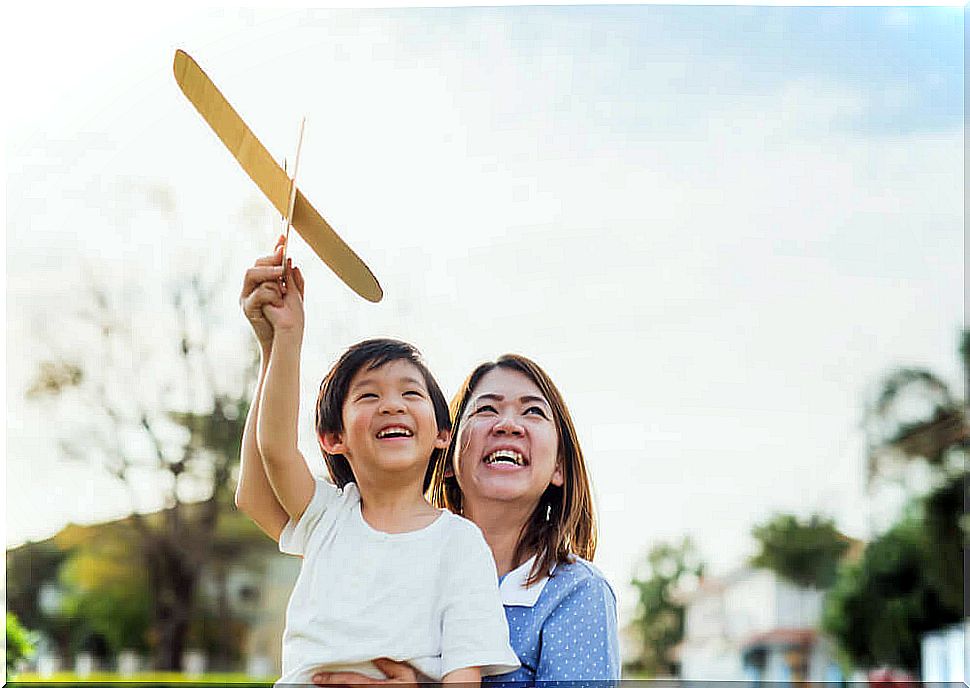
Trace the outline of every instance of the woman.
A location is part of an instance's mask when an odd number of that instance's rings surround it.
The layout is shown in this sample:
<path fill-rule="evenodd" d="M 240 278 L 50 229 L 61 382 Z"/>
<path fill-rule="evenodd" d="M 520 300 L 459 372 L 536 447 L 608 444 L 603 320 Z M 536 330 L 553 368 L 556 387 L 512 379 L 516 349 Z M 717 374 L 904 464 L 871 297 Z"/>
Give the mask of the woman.
<path fill-rule="evenodd" d="M 619 658 L 614 594 L 603 576 L 589 563 L 596 550 L 596 531 L 589 480 L 576 432 L 563 398 L 547 374 L 536 363 L 519 355 L 504 355 L 494 362 L 479 365 L 460 389 L 451 409 L 457 430 L 432 484 L 434 502 L 472 520 L 481 528 L 495 558 L 513 646 L 523 665 L 518 671 L 502 676 L 501 680 L 619 679 Z"/>
<path fill-rule="evenodd" d="M 523 665 L 515 672 L 485 679 L 492 681 L 618 680 L 620 667 L 614 594 L 604 577 L 589 562 L 596 549 L 596 531 L 588 476 L 571 417 L 558 389 L 539 366 L 523 356 L 507 355 L 476 367 L 451 403 L 456 429 L 447 452 L 435 469 L 431 487 L 432 502 L 474 521 L 482 531 L 496 561 L 512 646 Z M 381 666 L 390 683 L 416 681 L 416 675 L 408 665 L 384 660 Z M 314 683 L 335 684 L 371 681 L 355 674 L 316 674 Z"/>

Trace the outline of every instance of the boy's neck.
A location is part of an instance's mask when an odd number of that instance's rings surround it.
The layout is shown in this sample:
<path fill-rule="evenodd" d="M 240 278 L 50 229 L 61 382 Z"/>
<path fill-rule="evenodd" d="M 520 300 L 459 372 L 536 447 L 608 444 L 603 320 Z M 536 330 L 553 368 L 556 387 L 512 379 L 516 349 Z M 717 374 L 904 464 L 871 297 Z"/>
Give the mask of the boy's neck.
<path fill-rule="evenodd" d="M 426 500 L 420 490 L 420 485 L 386 486 L 369 485 L 365 484 L 357 484 L 361 497 L 361 513 L 367 524 L 376 530 L 387 533 L 402 533 L 418 530 L 429 525 L 439 516 L 439 512 Z"/>
<path fill-rule="evenodd" d="M 498 575 L 502 576 L 521 565 L 524 561 L 516 561 L 514 555 L 525 526 L 536 505 L 522 505 L 499 502 L 488 502 L 473 506 L 466 503 L 464 507 L 464 516 L 474 522 L 481 530 L 495 558 Z M 525 553 L 525 561 L 533 554 Z"/>

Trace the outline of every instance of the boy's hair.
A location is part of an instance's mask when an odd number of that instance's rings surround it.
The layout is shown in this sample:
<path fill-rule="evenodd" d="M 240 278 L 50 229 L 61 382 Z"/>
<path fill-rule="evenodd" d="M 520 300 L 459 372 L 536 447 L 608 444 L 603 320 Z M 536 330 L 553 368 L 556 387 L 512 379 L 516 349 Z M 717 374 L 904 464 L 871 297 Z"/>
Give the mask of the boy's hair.
<path fill-rule="evenodd" d="M 451 429 L 447 402 L 440 388 L 415 347 L 402 341 L 391 339 L 372 339 L 363 341 L 350 347 L 332 367 L 321 383 L 316 406 L 316 427 L 318 440 L 332 481 L 340 488 L 355 480 L 349 461 L 343 454 L 328 454 L 321 441 L 325 433 L 343 433 L 343 408 L 352 379 L 361 369 L 374 370 L 394 361 L 401 360 L 409 362 L 419 370 L 427 388 L 434 410 L 438 432 Z M 422 490 L 427 490 L 431 480 L 433 470 L 444 450 L 437 448 L 432 453 L 425 473 Z"/>
<path fill-rule="evenodd" d="M 549 484 L 520 534 L 513 558 L 517 562 L 536 554 L 536 559 L 525 585 L 532 585 L 546 576 L 554 562 L 567 563 L 572 553 L 591 561 L 595 555 L 597 534 L 588 474 L 573 422 L 562 396 L 548 375 L 534 362 L 520 355 L 506 354 L 494 361 L 480 364 L 465 381 L 452 401 L 451 411 L 454 430 L 447 451 L 435 467 L 429 498 L 435 506 L 463 514 L 462 494 L 452 469 L 459 438 L 461 420 L 474 390 L 485 375 L 497 367 L 519 372 L 535 383 L 552 408 L 553 418 L 558 434 L 558 460 L 562 468 L 563 487 Z"/>

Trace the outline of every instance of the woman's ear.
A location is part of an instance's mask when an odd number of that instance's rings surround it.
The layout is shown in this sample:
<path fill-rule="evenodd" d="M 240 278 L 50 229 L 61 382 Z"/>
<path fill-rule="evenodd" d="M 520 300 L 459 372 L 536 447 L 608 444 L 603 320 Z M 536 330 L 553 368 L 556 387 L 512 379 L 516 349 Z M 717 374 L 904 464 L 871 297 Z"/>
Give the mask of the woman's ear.
<path fill-rule="evenodd" d="M 564 479 L 562 465 L 562 461 L 557 461 L 556 467 L 552 475 L 550 480 L 550 484 L 558 487 L 562 487 L 564 483 Z"/>
<path fill-rule="evenodd" d="M 343 443 L 341 433 L 335 432 L 325 432 L 319 436 L 321 445 L 325 452 L 331 455 L 341 454 L 346 456 L 346 447 Z"/>

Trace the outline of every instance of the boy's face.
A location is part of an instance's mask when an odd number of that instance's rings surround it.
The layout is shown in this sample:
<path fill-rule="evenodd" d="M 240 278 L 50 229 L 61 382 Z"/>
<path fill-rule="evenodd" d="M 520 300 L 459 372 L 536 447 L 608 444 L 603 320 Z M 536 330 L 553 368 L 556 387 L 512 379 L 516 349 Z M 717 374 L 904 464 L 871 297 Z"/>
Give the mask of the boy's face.
<path fill-rule="evenodd" d="M 431 399 L 422 375 L 418 368 L 407 360 L 395 360 L 371 371 L 364 365 L 352 378 L 342 410 L 344 430 L 340 433 L 328 433 L 323 440 L 328 453 L 340 453 L 348 458 L 358 483 L 370 484 L 391 482 L 402 485 L 415 480 L 421 485 L 432 450 L 447 447 L 450 433 L 446 430 L 439 432 Z"/>

